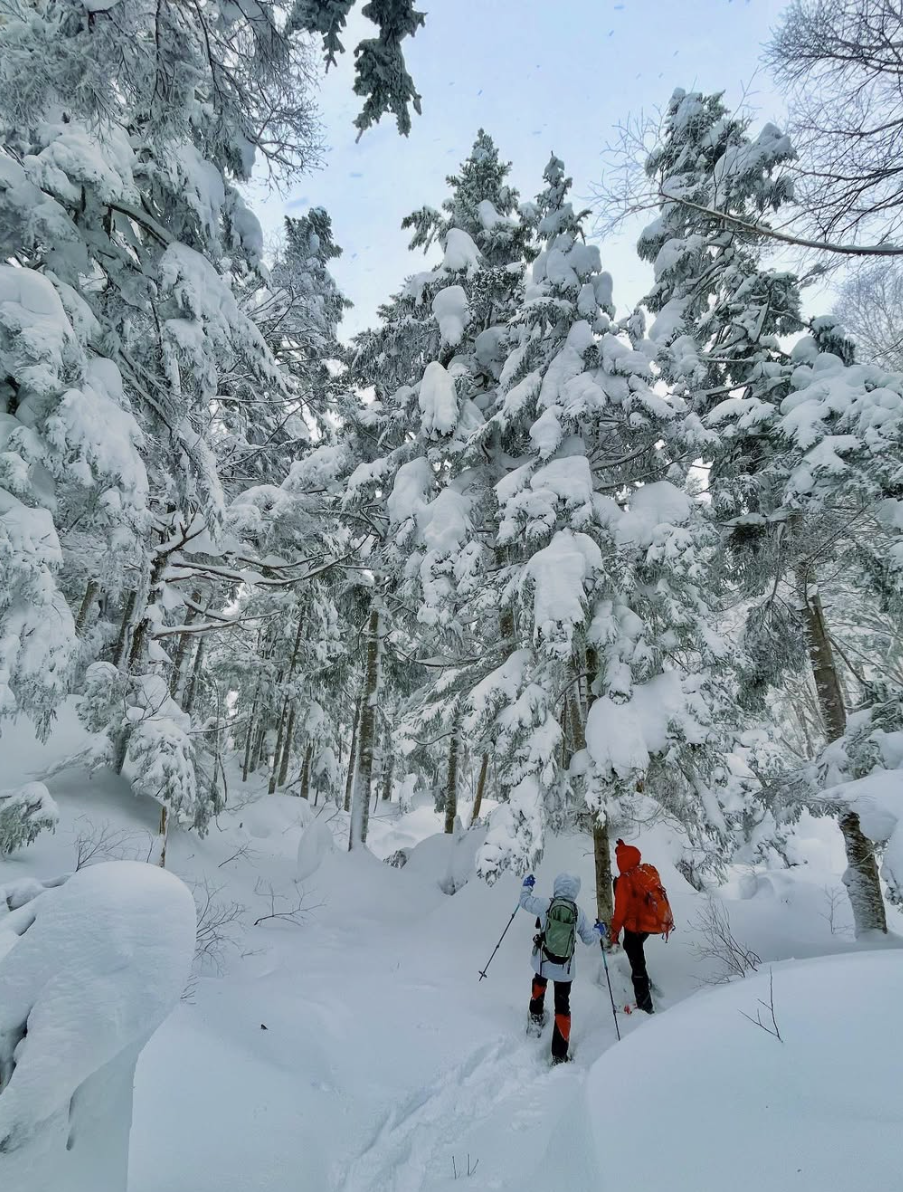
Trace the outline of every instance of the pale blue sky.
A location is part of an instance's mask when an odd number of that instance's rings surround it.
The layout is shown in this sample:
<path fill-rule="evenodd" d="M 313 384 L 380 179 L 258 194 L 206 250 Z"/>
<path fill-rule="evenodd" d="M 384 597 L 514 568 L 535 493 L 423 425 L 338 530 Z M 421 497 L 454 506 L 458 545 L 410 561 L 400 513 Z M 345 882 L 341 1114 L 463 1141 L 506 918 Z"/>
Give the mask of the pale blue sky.
<path fill-rule="evenodd" d="M 465 157 L 480 125 L 494 137 L 504 158 L 513 162 L 512 180 L 524 199 L 534 197 L 551 150 L 563 159 L 574 180 L 574 195 L 585 198 L 601 173 L 601 155 L 615 124 L 630 113 L 663 105 L 675 87 L 725 91 L 730 103 L 739 102 L 747 89 L 762 118 L 781 122 L 782 105 L 759 61 L 761 48 L 785 3 L 781 0 L 699 0 L 689 3 L 654 0 L 423 0 L 418 6 L 427 12 L 426 26 L 405 46 L 408 65 L 423 99 L 423 116 L 414 116 L 411 136 L 402 138 L 387 118 L 356 143 L 353 122 L 360 100 L 352 93 L 353 55 L 349 52 L 322 84 L 321 103 L 329 148 L 323 169 L 297 181 L 289 196 L 272 195 L 254 202 L 268 233 L 276 233 L 283 215 L 318 204 L 329 209 L 344 256 L 333 266 L 338 282 L 355 305 L 343 329 L 346 336 L 373 322 L 376 308 L 411 272 L 425 269 L 423 256 L 409 254 L 401 217 L 425 203 L 437 206 L 448 192 L 443 178 Z M 648 281 L 647 268 L 636 259 L 631 236 L 602 244 L 603 265 L 613 273 L 617 306 L 622 312 L 642 295 Z M 344 40 L 349 50 L 373 27 L 356 15 Z"/>

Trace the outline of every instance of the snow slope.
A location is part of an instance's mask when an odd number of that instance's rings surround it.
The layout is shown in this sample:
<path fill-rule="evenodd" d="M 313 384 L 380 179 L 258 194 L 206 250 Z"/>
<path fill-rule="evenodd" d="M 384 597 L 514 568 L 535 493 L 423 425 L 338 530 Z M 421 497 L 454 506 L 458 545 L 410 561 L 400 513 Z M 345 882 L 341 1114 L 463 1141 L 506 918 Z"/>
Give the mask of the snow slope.
<path fill-rule="evenodd" d="M 286 796 L 266 796 L 257 782 L 245 788 L 232 776 L 229 807 L 203 839 L 173 831 L 167 865 L 226 918 L 218 945 L 197 970 L 189 995 L 146 1046 L 137 1067 L 129 1192 L 440 1192 L 461 1186 L 484 1192 L 516 1192 L 535 1185 L 578 1192 L 653 1186 L 665 1192 L 687 1185 L 614 1176 L 613 1153 L 633 1126 L 618 1115 L 612 1080 L 620 1087 L 634 1064 L 651 1065 L 659 1050 L 700 1091 L 711 1064 L 710 1092 L 739 1135 L 753 1088 L 746 1088 L 747 1047 L 813 1062 L 812 1086 L 827 1090 L 823 1070 L 836 1050 L 840 1000 L 812 1015 L 814 989 L 783 960 L 848 952 L 825 970 L 851 1016 L 888 1033 L 895 1018 L 890 997 L 872 998 L 877 971 L 855 966 L 896 962 L 896 952 L 870 960 L 852 941 L 842 897 L 842 847 L 833 825 L 803 817 L 795 847 L 798 866 L 791 870 L 738 870 L 718 898 L 737 937 L 775 966 L 776 991 L 787 1040 L 783 1046 L 740 1017 L 732 1000 L 755 1006 L 762 977 L 710 993 L 701 984 L 718 966 L 696 954 L 705 899 L 689 888 L 674 868 L 681 843 L 665 824 L 644 830 L 639 844 L 659 867 L 674 904 L 679 929 L 667 944 L 652 939 L 646 948 L 660 1017 L 620 1016 L 624 1042 L 617 1043 L 599 958 L 583 957 L 573 995 L 573 1064 L 549 1070 L 548 1040 L 524 1036 L 533 920 L 519 913 L 483 982 L 478 976 L 517 903 L 518 881 L 508 874 L 491 887 L 466 876 L 481 833 L 437 838 L 440 821 L 431 804 L 416 800 L 408 814 L 381 804 L 373 816 L 371 841 L 380 858 L 410 848 L 408 864 L 397 870 L 366 852 L 346 853 L 347 816 Z M 45 749 L 19 735 L 3 737 L 6 785 L 43 779 L 60 808 L 60 828 L 0 864 L 0 884 L 30 876 L 46 878 L 72 868 L 77 834 L 104 825 L 120 855 L 146 856 L 157 824 L 157 809 L 110 775 L 87 776 L 75 766 L 46 778 L 46 768 L 80 745 L 77 726 L 64 716 Z M 552 841 L 536 876 L 541 894 L 562 868 L 580 874 L 584 909 L 593 912 L 593 860 L 590 840 L 576 834 Z M 814 1104 L 808 1138 L 814 1147 L 817 1120 L 838 1135 L 851 1127 L 827 1098 Z M 718 1091 L 722 1019 L 742 1067 L 730 1069 L 730 1098 Z M 712 1132 L 687 1095 L 683 1125 L 703 1150 Z M 611 957 L 615 998 L 621 1007 L 631 998 L 625 957 Z M 883 1148 L 885 1135 L 866 1098 L 860 1126 Z M 764 1067 L 763 1078 L 785 1081 L 784 1067 Z M 644 1139 L 642 1148 L 668 1162 L 666 1152 Z M 707 1048 L 704 1024 L 711 1015 L 717 1027 Z M 774 1189 L 805 1187 L 782 1178 L 770 1182 Z M 699 1043 L 690 1049 L 681 1040 L 698 1030 Z M 731 1145 L 755 1150 L 745 1135 Z M 882 1121 L 896 1121 L 891 1102 Z M 847 1048 L 843 1071 L 854 1073 Z"/>
<path fill-rule="evenodd" d="M 591 1123 L 590 1147 L 610 1188 L 654 1188 L 685 1192 L 722 1187 L 727 1177 L 734 1192 L 759 1192 L 764 1188 L 812 1192 L 833 1188 L 897 1189 L 901 1182 L 900 1140 L 903 1135 L 903 1100 L 898 1051 L 888 1038 L 903 1003 L 903 954 L 898 949 L 775 965 L 772 972 L 692 997 L 602 1057 L 592 1068 L 586 1087 L 587 1118 Z M 758 1016 L 772 1029 L 770 980 L 779 1040 L 742 1015 Z"/>

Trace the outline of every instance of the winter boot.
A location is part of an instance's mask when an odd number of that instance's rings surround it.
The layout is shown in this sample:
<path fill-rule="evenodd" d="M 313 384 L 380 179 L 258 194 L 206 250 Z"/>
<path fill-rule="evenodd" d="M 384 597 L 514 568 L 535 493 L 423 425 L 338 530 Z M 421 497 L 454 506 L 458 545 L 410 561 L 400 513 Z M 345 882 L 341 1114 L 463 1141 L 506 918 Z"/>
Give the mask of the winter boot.
<path fill-rule="evenodd" d="M 531 1013 L 528 1018 L 527 1028 L 527 1036 L 534 1038 L 540 1038 L 548 1020 L 548 1015 L 545 1011 L 538 1014 Z"/>

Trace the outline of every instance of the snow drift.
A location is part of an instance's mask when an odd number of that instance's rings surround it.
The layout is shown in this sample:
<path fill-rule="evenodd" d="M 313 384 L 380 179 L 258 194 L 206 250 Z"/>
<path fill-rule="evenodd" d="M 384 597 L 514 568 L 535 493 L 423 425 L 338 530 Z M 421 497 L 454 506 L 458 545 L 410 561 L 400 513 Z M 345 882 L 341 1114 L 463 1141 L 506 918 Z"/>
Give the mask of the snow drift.
<path fill-rule="evenodd" d="M 190 892 L 179 879 L 156 867 L 120 860 L 81 870 L 63 885 L 45 891 L 10 913 L 6 899 L 0 899 L 0 1187 L 30 1192 L 125 1192 L 134 1070 L 141 1049 L 180 998 L 194 950 L 195 908 Z"/>
<path fill-rule="evenodd" d="M 693 1192 L 730 1186 L 734 1192 L 759 1192 L 764 1188 L 810 1192 L 856 1187 L 889 1188 L 896 1185 L 903 1110 L 897 1050 L 888 1045 L 888 1028 L 897 1018 L 903 994 L 903 953 L 887 950 L 788 963 L 740 982 L 699 994 L 646 1024 L 597 1061 L 588 1078 L 586 1097 L 595 1153 L 606 1187 Z M 757 1025 L 756 1016 L 772 1031 L 770 980 L 779 1039 Z"/>

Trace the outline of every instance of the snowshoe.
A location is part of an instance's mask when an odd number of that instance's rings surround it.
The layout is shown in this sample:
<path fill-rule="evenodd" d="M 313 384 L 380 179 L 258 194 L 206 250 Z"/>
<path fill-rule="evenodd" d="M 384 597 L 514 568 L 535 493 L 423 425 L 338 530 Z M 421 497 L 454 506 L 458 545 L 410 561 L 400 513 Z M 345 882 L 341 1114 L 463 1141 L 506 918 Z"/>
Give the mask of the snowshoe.
<path fill-rule="evenodd" d="M 548 1021 L 548 1013 L 544 1012 L 540 1015 L 530 1015 L 527 1023 L 526 1032 L 529 1037 L 536 1038 L 540 1037 Z"/>

